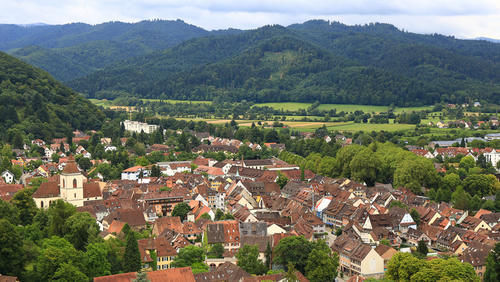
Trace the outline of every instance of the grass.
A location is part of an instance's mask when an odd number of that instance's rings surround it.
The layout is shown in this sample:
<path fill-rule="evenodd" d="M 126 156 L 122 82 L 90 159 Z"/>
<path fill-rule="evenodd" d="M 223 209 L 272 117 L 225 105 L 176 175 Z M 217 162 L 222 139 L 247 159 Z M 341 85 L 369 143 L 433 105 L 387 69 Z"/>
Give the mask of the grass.
<path fill-rule="evenodd" d="M 347 112 L 353 112 L 359 110 L 367 113 L 371 113 L 373 112 L 377 113 L 387 111 L 390 107 L 386 106 L 360 105 L 348 104 L 321 104 L 317 109 L 330 111 L 328 110 L 336 109 L 338 113 L 342 111 Z M 274 109 L 280 109 L 286 111 L 296 111 L 309 108 L 313 104 L 310 103 L 284 102 L 280 103 L 263 103 L 255 104 L 255 106 L 266 106 L 270 107 Z M 396 113 L 416 111 L 429 110 L 433 108 L 430 106 L 424 106 L 420 107 L 396 107 L 394 111 Z"/>
<path fill-rule="evenodd" d="M 112 106 L 112 101 L 104 99 L 103 100 L 97 99 L 88 99 L 90 102 L 98 106 L 101 106 L 105 108 L 110 108 L 108 107 Z"/>
<path fill-rule="evenodd" d="M 385 124 L 357 123 L 351 122 L 344 123 L 340 123 L 332 126 L 327 126 L 328 130 L 349 131 L 349 132 L 362 131 L 368 132 L 375 131 L 387 131 L 389 132 L 403 130 L 410 130 L 415 128 L 415 125 L 405 124 L 395 124 L 393 123 Z"/>
<path fill-rule="evenodd" d="M 185 103 L 202 104 L 209 104 L 213 102 L 209 101 L 200 101 L 182 100 L 176 100 L 168 99 L 166 100 L 162 100 L 161 101 L 174 104 L 181 103 Z M 160 100 L 161 99 L 140 99 L 144 102 L 159 102 Z"/>

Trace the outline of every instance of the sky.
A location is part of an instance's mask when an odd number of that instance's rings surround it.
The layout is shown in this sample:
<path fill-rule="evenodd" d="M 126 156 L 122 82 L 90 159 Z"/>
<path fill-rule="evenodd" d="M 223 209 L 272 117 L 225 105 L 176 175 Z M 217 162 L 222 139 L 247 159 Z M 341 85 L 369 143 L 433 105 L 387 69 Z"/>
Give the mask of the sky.
<path fill-rule="evenodd" d="M 437 33 L 464 38 L 488 37 L 500 39 L 500 0 L 239 0 L 86 0 L 1 0 L 0 23 L 23 24 L 39 23 L 54 24 L 62 24 L 76 22 L 95 24 L 112 21 L 136 22 L 149 19 L 163 19 L 170 20 L 181 19 L 188 23 L 210 30 L 231 28 L 250 29 L 269 24 L 287 25 L 306 21 L 312 19 L 321 19 L 340 22 L 351 25 L 376 22 L 389 23 L 407 31 L 427 34 Z"/>

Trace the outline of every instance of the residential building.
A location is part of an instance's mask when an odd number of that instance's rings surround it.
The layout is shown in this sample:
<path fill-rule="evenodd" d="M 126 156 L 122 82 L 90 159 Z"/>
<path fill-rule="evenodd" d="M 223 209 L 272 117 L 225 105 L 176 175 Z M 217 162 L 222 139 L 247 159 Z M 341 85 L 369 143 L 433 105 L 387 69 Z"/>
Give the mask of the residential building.
<path fill-rule="evenodd" d="M 334 241 L 331 247 L 333 251 L 337 252 L 339 255 L 340 270 L 346 273 L 350 276 L 355 275 L 359 275 L 367 278 L 372 277 L 378 278 L 384 275 L 384 259 L 370 245 L 361 243 L 360 241 L 354 239 L 347 235 L 343 234 Z"/>
<path fill-rule="evenodd" d="M 147 134 L 150 134 L 154 132 L 159 129 L 159 125 L 152 125 L 145 123 L 140 122 L 136 121 L 126 120 L 122 122 L 122 124 L 127 132 L 128 131 L 139 133 L 143 132 Z"/>

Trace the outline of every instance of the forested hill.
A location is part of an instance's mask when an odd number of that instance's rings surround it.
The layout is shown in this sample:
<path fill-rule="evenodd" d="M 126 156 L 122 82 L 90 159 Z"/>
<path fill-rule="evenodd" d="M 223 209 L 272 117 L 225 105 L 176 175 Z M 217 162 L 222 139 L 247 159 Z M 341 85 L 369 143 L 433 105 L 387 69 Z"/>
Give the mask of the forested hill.
<path fill-rule="evenodd" d="M 393 104 L 404 106 L 432 104 L 438 102 L 458 103 L 479 100 L 500 104 L 500 44 L 475 40 L 462 40 L 439 35 L 423 35 L 405 32 L 386 24 L 373 24 L 361 26 L 348 26 L 338 23 L 316 20 L 287 27 L 267 26 L 255 30 L 191 39 L 167 50 L 121 62 L 68 84 L 89 97 L 112 98 L 118 95 L 130 95 L 152 98 L 160 97 L 180 99 L 203 100 L 219 97 L 226 101 L 248 100 L 257 102 L 290 101 L 387 105 Z"/>
<path fill-rule="evenodd" d="M 91 25 L 80 23 L 61 25 L 45 25 L 24 27 L 24 26 L 0 24 L 0 49 L 9 53 L 31 64 L 39 67 L 49 72 L 57 79 L 65 81 L 77 78 L 98 70 L 112 63 L 136 56 L 144 55 L 157 50 L 162 50 L 176 45 L 188 39 L 209 35 L 207 30 L 179 21 L 170 21 L 156 20 L 133 23 L 111 22 L 95 25 Z M 213 32 L 211 33 L 231 33 L 238 32 L 237 30 Z"/>
<path fill-rule="evenodd" d="M 49 140 L 54 137 L 64 137 L 73 129 L 87 130 L 88 129 L 99 129 L 104 116 L 98 108 L 69 88 L 58 82 L 44 71 L 33 67 L 0 51 L 0 139 L 20 148 L 25 141 L 24 138 L 41 138 L 45 140 Z"/>

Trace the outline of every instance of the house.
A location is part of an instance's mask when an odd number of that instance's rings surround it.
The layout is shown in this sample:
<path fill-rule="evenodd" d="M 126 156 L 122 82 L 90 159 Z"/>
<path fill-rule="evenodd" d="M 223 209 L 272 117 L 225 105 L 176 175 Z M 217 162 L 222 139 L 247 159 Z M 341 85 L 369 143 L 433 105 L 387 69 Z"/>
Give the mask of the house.
<path fill-rule="evenodd" d="M 273 164 L 272 160 L 270 159 L 256 159 L 254 160 L 244 160 L 243 163 L 243 167 L 262 170 L 266 168 L 266 166 L 272 166 Z"/>
<path fill-rule="evenodd" d="M 147 279 L 151 282 L 176 282 L 180 281 L 187 282 L 196 282 L 192 271 L 190 267 L 181 267 L 179 268 L 174 268 L 162 270 L 151 271 L 146 273 Z M 130 272 L 128 273 L 124 273 L 111 275 L 107 276 L 95 277 L 93 281 L 96 282 L 129 282 L 134 280 L 138 277 L 136 272 Z"/>
<path fill-rule="evenodd" d="M 146 177 L 148 177 L 150 172 L 144 167 L 140 166 L 135 166 L 126 169 L 122 171 L 121 175 L 121 179 L 124 180 L 131 180 L 136 181 L 141 178 Z"/>
<path fill-rule="evenodd" d="M 265 261 L 265 253 L 268 246 L 271 247 L 272 245 L 272 236 L 260 236 L 250 235 L 246 235 L 241 237 L 241 246 L 248 245 L 255 245 L 257 246 L 259 250 L 259 254 L 258 258 L 263 261 Z"/>
<path fill-rule="evenodd" d="M 220 152 L 236 154 L 239 150 L 238 147 L 229 145 L 210 145 L 202 144 L 192 150 L 194 151 L 193 152 L 198 154 L 202 153 L 213 152 Z"/>
<path fill-rule="evenodd" d="M 259 236 L 263 237 L 267 236 L 267 224 L 264 222 L 241 222 L 239 226 L 240 228 L 240 232 L 241 236 Z"/>
<path fill-rule="evenodd" d="M 331 247 L 333 251 L 337 252 L 339 255 L 339 263 L 340 271 L 346 273 L 350 276 L 355 275 L 359 275 L 365 277 L 373 277 L 375 278 L 383 276 L 384 272 L 384 259 L 369 245 L 352 238 L 345 234 L 341 234 L 334 242 Z"/>
<path fill-rule="evenodd" d="M 402 237 L 406 238 L 407 242 L 412 245 L 417 246 L 420 241 L 424 241 L 430 247 L 432 243 L 432 239 L 426 234 L 420 230 L 411 228 L 407 230 L 409 231 Z"/>
<path fill-rule="evenodd" d="M 151 192 L 143 195 L 142 201 L 144 201 L 148 206 L 153 206 L 155 211 L 158 215 L 167 216 L 171 215 L 172 212 L 176 205 L 184 201 L 184 198 L 190 193 L 185 189 L 181 188 L 177 188 L 170 191 Z"/>
<path fill-rule="evenodd" d="M 496 168 L 498 163 L 500 162 L 500 150 L 494 149 L 490 152 L 483 153 L 486 159 L 486 160 L 492 164 L 492 166 Z"/>
<path fill-rule="evenodd" d="M 172 269 L 172 263 L 177 255 L 177 252 L 166 238 L 149 238 L 145 239 L 138 240 L 139 249 L 142 257 L 142 254 L 147 257 L 150 256 L 153 250 L 156 254 L 156 260 L 157 269 L 159 270 Z"/>
<path fill-rule="evenodd" d="M 209 178 L 207 179 L 214 179 L 218 177 L 220 177 L 224 175 L 224 173 L 222 169 L 217 167 L 212 167 L 201 165 L 197 167 L 194 172 L 198 174 L 207 174 L 205 175 Z"/>
<path fill-rule="evenodd" d="M 168 229 L 168 230 L 172 230 L 178 233 L 182 233 L 183 231 L 183 225 L 181 222 L 180 217 L 176 216 L 174 217 L 161 217 L 156 220 L 153 226 L 152 230 L 152 234 L 156 236 L 158 236 Z"/>
<path fill-rule="evenodd" d="M 15 175 L 11 172 L 8 170 L 6 170 L 2 172 L 0 176 L 4 179 L 5 183 L 10 184 L 14 183 L 15 179 Z"/>
<path fill-rule="evenodd" d="M 222 170 L 224 174 L 228 174 L 229 171 L 232 166 L 232 164 L 228 162 L 222 161 L 224 162 L 218 162 L 213 165 L 213 167 L 219 168 L 222 169 Z"/>
<path fill-rule="evenodd" d="M 470 216 L 468 216 L 460 223 L 461 227 L 466 228 L 464 229 L 475 231 L 473 232 L 478 232 L 480 229 L 491 230 L 491 227 L 485 222 L 481 219 Z"/>
<path fill-rule="evenodd" d="M 477 242 L 471 242 L 467 248 L 463 252 L 459 257 L 459 261 L 469 263 L 473 266 L 476 273 L 482 280 L 486 269 L 486 260 L 490 251 L 492 250 L 492 246 L 491 246 Z"/>
<path fill-rule="evenodd" d="M 127 223 L 131 229 L 138 231 L 145 229 L 147 224 L 145 220 L 144 215 L 141 210 L 137 209 L 133 209 L 117 209 L 113 211 L 107 216 L 103 219 L 102 223 L 105 230 L 109 229 L 113 222 L 117 220 L 123 222 Z"/>
<path fill-rule="evenodd" d="M 414 149 L 410 151 L 419 156 L 421 156 L 430 159 L 434 158 L 435 156 L 427 150 L 423 149 Z"/>
<path fill-rule="evenodd" d="M 389 246 L 383 244 L 379 244 L 375 249 L 375 250 L 384 260 L 384 273 L 387 269 L 387 264 L 391 259 L 398 251 L 395 249 Z"/>
<path fill-rule="evenodd" d="M 245 278 L 252 277 L 252 276 L 242 269 L 233 263 L 227 261 L 220 264 L 216 267 L 214 263 L 211 263 L 210 266 L 211 272 L 206 272 L 195 274 L 195 280 L 198 282 L 208 282 L 231 281 L 241 281 Z"/>
<path fill-rule="evenodd" d="M 241 240 L 240 239 L 239 223 L 235 220 L 227 220 L 225 221 L 220 221 L 212 223 L 207 224 L 207 230 L 204 236 L 207 236 L 207 242 L 210 244 L 215 244 L 219 243 L 223 244 L 224 248 L 229 251 L 239 249 Z"/>
<path fill-rule="evenodd" d="M 9 201 L 14 195 L 14 194 L 23 189 L 23 185 L 21 184 L 2 184 L 0 181 L 0 199 L 4 200 L 5 201 Z"/>
<path fill-rule="evenodd" d="M 500 212 L 495 212 L 497 213 L 492 213 L 484 214 L 480 215 L 480 219 L 487 223 L 492 229 L 499 224 L 500 224 Z"/>
<path fill-rule="evenodd" d="M 171 162 L 161 162 L 157 163 L 162 172 L 162 174 L 169 176 L 173 176 L 177 173 L 187 172 L 191 172 L 191 162 L 189 161 L 175 161 Z"/>

